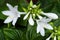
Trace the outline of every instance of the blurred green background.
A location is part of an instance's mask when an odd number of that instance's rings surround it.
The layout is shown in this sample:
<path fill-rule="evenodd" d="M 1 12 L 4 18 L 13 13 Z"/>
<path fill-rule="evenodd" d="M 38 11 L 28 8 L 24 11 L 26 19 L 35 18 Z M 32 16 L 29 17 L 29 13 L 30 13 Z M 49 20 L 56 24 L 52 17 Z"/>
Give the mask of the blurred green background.
<path fill-rule="evenodd" d="M 12 5 L 13 6 L 18 5 L 18 9 L 19 11 L 23 11 L 22 8 L 23 7 L 27 8 L 28 4 L 29 4 L 29 0 L 0 0 L 0 40 L 45 40 L 51 33 L 51 31 L 50 30 L 46 30 L 46 36 L 42 37 L 41 35 L 36 33 L 36 25 L 32 27 L 32 26 L 26 24 L 28 24 L 27 20 L 25 21 L 23 21 L 23 16 L 25 15 L 21 15 L 22 17 L 18 19 L 17 24 L 16 22 L 15 28 L 10 22 L 10 28 L 7 28 L 7 24 L 2 23 L 4 22 L 4 21 L 7 17 L 1 13 L 3 12 L 1 11 L 8 10 L 8 6 L 7 8 L 6 3 L 8 3 Z M 40 4 L 41 4 L 40 8 L 45 12 L 51 12 L 56 13 L 59 17 L 57 20 L 52 20 L 53 23 L 52 26 L 57 28 L 55 29 L 58 30 L 57 40 L 60 40 L 60 4 L 60 0 L 33 0 L 33 3 L 37 5 Z M 53 40 L 52 38 L 51 40 Z"/>

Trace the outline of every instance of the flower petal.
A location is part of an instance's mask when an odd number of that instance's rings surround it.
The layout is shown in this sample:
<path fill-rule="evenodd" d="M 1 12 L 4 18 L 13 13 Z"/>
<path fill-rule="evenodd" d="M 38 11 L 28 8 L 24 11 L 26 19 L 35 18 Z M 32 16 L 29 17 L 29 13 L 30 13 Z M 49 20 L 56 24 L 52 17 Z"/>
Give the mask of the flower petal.
<path fill-rule="evenodd" d="M 53 30 L 52 26 L 50 24 L 44 23 L 43 24 L 43 25 L 46 29 Z"/>
<path fill-rule="evenodd" d="M 20 16 L 20 14 L 16 14 L 18 15 L 19 18 Z"/>
<path fill-rule="evenodd" d="M 50 38 L 45 39 L 48 40 L 50 40 Z"/>
<path fill-rule="evenodd" d="M 15 7 L 14 5 L 14 9 L 18 10 L 18 6 L 16 5 Z"/>
<path fill-rule="evenodd" d="M 29 11 L 24 17 L 23 20 L 26 20 L 28 16 L 30 13 Z"/>
<path fill-rule="evenodd" d="M 34 22 L 32 18 L 32 15 L 30 15 L 29 22 L 30 25 L 34 25 Z"/>
<path fill-rule="evenodd" d="M 3 14 L 7 16 L 12 16 L 14 14 L 10 11 L 2 11 Z"/>
<path fill-rule="evenodd" d="M 17 5 L 15 6 L 14 7 L 12 11 L 16 11 L 17 13 L 18 9 L 18 6 Z"/>
<path fill-rule="evenodd" d="M 43 24 L 40 20 L 36 20 L 37 24 L 37 33 L 39 33 L 40 32 L 42 36 L 45 36 L 45 32 L 44 29 Z"/>
<path fill-rule="evenodd" d="M 55 35 L 54 40 L 56 40 L 56 36 Z"/>
<path fill-rule="evenodd" d="M 20 14 L 27 14 L 24 12 L 17 12 Z"/>
<path fill-rule="evenodd" d="M 6 23 L 10 23 L 13 19 L 10 17 L 9 17 L 3 22 Z"/>
<path fill-rule="evenodd" d="M 36 8 L 38 6 L 34 5 L 33 4 L 32 8 Z"/>
<path fill-rule="evenodd" d="M 10 11 L 11 10 L 13 9 L 13 6 L 7 3 L 7 5 Z"/>
<path fill-rule="evenodd" d="M 51 40 L 49 39 L 53 36 L 53 32 L 52 34 L 45 40 Z"/>
<path fill-rule="evenodd" d="M 52 19 L 58 19 L 58 16 L 56 14 L 52 13 L 41 13 L 47 16 Z"/>
<path fill-rule="evenodd" d="M 45 32 L 43 27 L 42 26 L 38 27 L 41 29 L 39 30 L 41 35 L 44 36 L 45 36 Z M 38 30 L 38 29 L 37 28 L 37 30 Z"/>
<path fill-rule="evenodd" d="M 42 19 L 42 16 L 41 16 L 37 14 L 38 18 L 41 19 Z"/>
<path fill-rule="evenodd" d="M 37 33 L 41 32 L 40 31 L 40 27 L 38 25 L 37 27 Z"/>
<path fill-rule="evenodd" d="M 48 21 L 49 23 L 52 19 L 44 17 L 39 21 L 47 23 Z"/>
<path fill-rule="evenodd" d="M 49 18 L 46 18 L 45 21 L 47 22 L 49 22 L 53 19 Z"/>
<path fill-rule="evenodd" d="M 38 25 L 37 28 L 37 33 L 41 32 L 39 33 L 43 36 L 45 36 L 45 32 L 43 27 L 40 25 Z"/>
<path fill-rule="evenodd" d="M 17 11 L 17 14 L 19 18 L 21 14 L 27 14 L 25 12 L 21 12 Z"/>
<path fill-rule="evenodd" d="M 14 18 L 12 24 L 15 25 L 15 23 L 16 23 L 18 18 L 16 18 L 18 17 Z"/>

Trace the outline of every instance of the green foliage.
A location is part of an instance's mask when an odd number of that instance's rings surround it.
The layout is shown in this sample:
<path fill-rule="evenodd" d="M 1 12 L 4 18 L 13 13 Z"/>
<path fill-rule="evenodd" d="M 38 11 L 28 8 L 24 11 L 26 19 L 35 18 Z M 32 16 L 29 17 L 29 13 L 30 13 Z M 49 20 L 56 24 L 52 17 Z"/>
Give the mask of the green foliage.
<path fill-rule="evenodd" d="M 25 21 L 23 21 L 23 16 L 25 15 L 21 15 L 22 17 L 18 19 L 17 23 L 16 24 L 15 28 L 12 27 L 15 27 L 11 25 L 12 28 L 6 28 L 7 26 L 8 25 L 3 23 L 4 21 L 7 17 L 1 13 L 3 12 L 1 11 L 8 10 L 7 5 L 6 7 L 6 3 L 9 3 L 14 6 L 17 5 L 18 5 L 18 10 L 21 11 L 23 11 L 28 12 L 27 7 L 28 7 L 28 10 L 33 4 L 32 0 L 31 0 L 29 7 L 27 5 L 30 3 L 26 3 L 28 2 L 25 0 L 0 0 L 0 22 L 3 21 L 1 25 L 0 23 L 0 40 L 45 40 L 48 36 L 49 38 L 49 36 L 51 32 L 48 30 L 46 30 L 46 36 L 42 37 L 39 32 L 37 35 L 36 30 L 36 25 L 37 27 L 36 23 L 34 26 L 28 25 L 26 24 L 28 24 L 27 20 Z M 57 28 L 56 31 L 57 29 L 57 37 L 58 35 L 57 40 L 60 40 L 60 4 L 60 0 L 37 0 L 39 1 L 35 4 L 39 4 L 37 8 L 40 8 L 45 12 L 51 12 L 56 13 L 59 17 L 57 20 L 52 20 L 53 24 L 53 26 Z M 53 31 L 55 32 L 54 29 Z M 41 6 L 42 7 L 40 7 L 40 6 Z M 25 8 L 26 8 L 26 9 L 25 10 Z M 24 10 L 22 10 L 22 9 L 23 9 Z M 27 28 L 27 26 L 28 26 L 28 27 Z M 1 27 L 2 27 L 2 28 L 1 29 Z"/>

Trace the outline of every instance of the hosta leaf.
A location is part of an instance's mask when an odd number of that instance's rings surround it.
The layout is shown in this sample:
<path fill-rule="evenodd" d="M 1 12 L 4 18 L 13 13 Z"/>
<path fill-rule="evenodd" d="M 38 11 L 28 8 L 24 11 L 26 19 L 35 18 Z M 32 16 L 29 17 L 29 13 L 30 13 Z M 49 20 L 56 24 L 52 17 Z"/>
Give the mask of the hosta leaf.
<path fill-rule="evenodd" d="M 4 0 L 0 0 L 0 6 L 6 1 Z"/>
<path fill-rule="evenodd" d="M 14 40 L 19 40 L 20 38 L 18 31 L 15 30 L 17 29 L 4 29 L 4 33 L 6 37 L 8 37 Z"/>
<path fill-rule="evenodd" d="M 0 28 L 0 40 L 5 40 L 4 35 L 2 30 Z"/>
<path fill-rule="evenodd" d="M 36 29 L 36 25 L 34 26 L 32 26 L 28 25 L 26 36 L 27 40 L 32 40 L 37 37 Z"/>

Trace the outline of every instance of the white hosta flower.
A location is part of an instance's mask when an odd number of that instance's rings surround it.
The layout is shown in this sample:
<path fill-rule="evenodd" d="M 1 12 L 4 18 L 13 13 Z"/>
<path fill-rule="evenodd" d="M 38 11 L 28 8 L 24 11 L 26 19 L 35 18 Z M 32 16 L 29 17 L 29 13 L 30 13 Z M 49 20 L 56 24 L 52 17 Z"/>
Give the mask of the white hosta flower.
<path fill-rule="evenodd" d="M 37 14 L 38 18 L 40 19 L 44 18 L 43 17 Z"/>
<path fill-rule="evenodd" d="M 47 16 L 48 17 L 52 19 L 58 19 L 58 16 L 54 13 L 47 13 L 41 12 L 42 14 Z"/>
<path fill-rule="evenodd" d="M 28 17 L 30 13 L 29 11 L 24 17 L 23 20 L 26 20 Z"/>
<path fill-rule="evenodd" d="M 37 33 L 41 32 L 39 33 L 43 36 L 45 36 L 45 33 L 44 28 L 51 30 L 53 30 L 52 26 L 49 24 L 47 23 L 51 21 L 51 19 L 49 18 L 43 17 L 45 18 L 43 18 L 40 20 L 36 20 L 37 24 Z"/>
<path fill-rule="evenodd" d="M 29 12 L 24 16 L 23 20 L 26 20 L 29 16 L 29 21 L 28 19 L 29 24 L 33 26 L 34 25 L 34 21 L 32 17 L 32 16 L 35 17 L 35 14 L 30 14 L 30 12 Z M 38 18 L 41 19 L 42 19 L 42 16 L 41 16 L 37 14 Z"/>
<path fill-rule="evenodd" d="M 34 25 L 34 20 L 32 19 L 32 15 L 30 13 L 29 23 L 30 25 Z"/>
<path fill-rule="evenodd" d="M 7 7 L 10 9 L 7 11 L 2 11 L 3 14 L 7 16 L 8 16 L 6 20 L 5 19 L 4 23 L 8 23 L 12 22 L 12 23 L 14 26 L 17 20 L 20 16 L 20 14 L 26 14 L 23 12 L 19 12 L 18 10 L 18 6 L 14 6 L 14 7 L 7 3 Z"/>
<path fill-rule="evenodd" d="M 32 15 L 30 14 L 30 12 L 29 12 L 24 16 L 23 20 L 26 20 L 28 18 L 28 16 L 31 16 L 29 17 L 29 20 L 28 20 L 29 24 L 33 26 L 34 25 L 34 21 L 33 21 Z M 29 14 L 30 14 L 30 15 Z"/>

